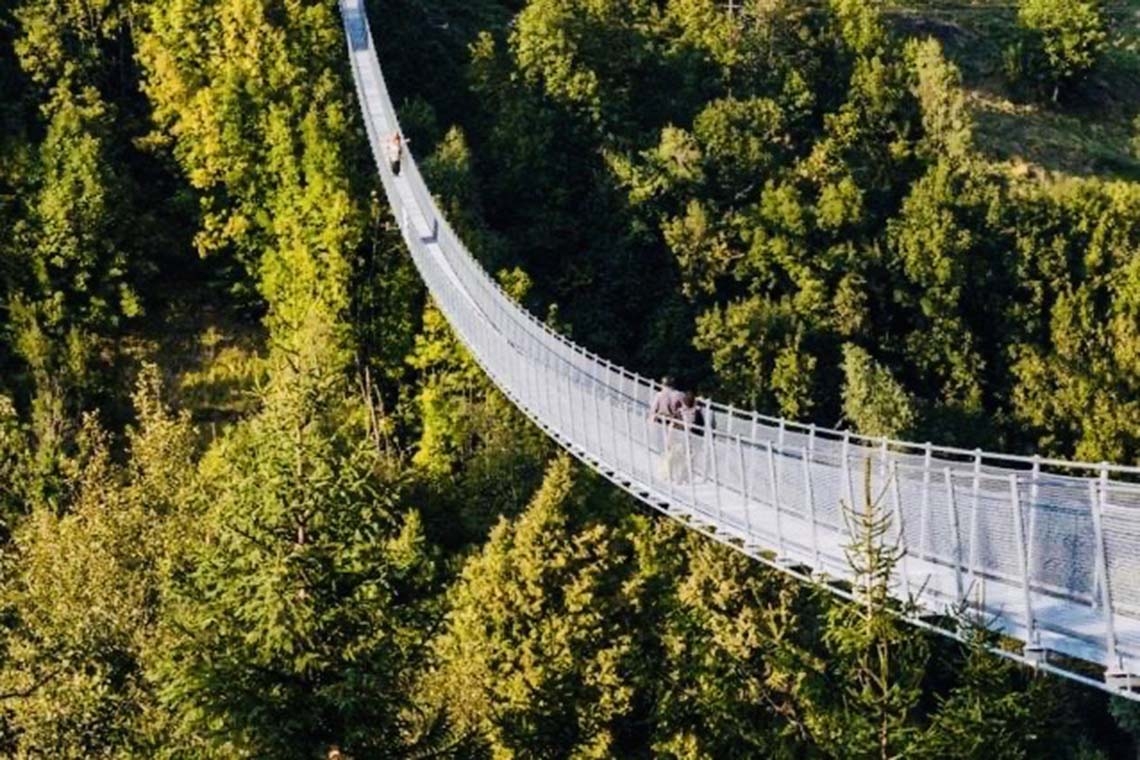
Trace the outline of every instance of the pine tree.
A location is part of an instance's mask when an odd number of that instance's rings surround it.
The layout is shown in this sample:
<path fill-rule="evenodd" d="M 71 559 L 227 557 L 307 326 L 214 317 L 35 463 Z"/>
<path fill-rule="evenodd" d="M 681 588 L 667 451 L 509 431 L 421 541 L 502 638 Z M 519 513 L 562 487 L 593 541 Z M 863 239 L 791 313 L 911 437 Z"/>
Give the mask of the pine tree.
<path fill-rule="evenodd" d="M 167 717 L 158 705 L 146 667 L 160 614 L 159 590 L 171 565 L 176 564 L 191 523 L 196 476 L 194 435 L 187 415 L 175 415 L 163 405 L 157 372 L 153 366 L 143 371 L 134 397 L 138 423 L 128 435 L 130 457 L 124 466 L 113 462 L 108 434 L 89 416 L 83 430 L 81 455 L 68 467 L 73 500 L 62 513 L 53 502 L 37 502 L 15 532 L 0 602 L 10 620 L 5 657 L 0 657 L 0 702 L 16 735 L 16 757 L 124 757 L 154 754 L 164 745 Z"/>
<path fill-rule="evenodd" d="M 891 596 L 896 587 L 896 570 L 902 551 L 892 538 L 895 529 L 889 513 L 882 505 L 883 494 L 872 493 L 871 465 L 869 461 L 864 476 L 865 489 L 861 506 L 845 510 L 851 542 L 845 550 L 853 574 L 850 603 L 837 604 L 827 613 L 822 639 L 826 647 L 827 681 L 811 681 L 803 693 L 810 699 L 805 711 L 805 723 L 823 750 L 836 756 L 879 758 L 907 757 L 916 740 L 915 713 L 922 696 L 922 680 L 930 652 L 923 633 L 910 628 L 899 616 L 914 611 L 913 600 L 894 601 Z"/>
<path fill-rule="evenodd" d="M 324 371 L 293 374 L 281 367 L 264 393 L 262 413 L 237 427 L 208 454 L 202 473 L 208 509 L 201 538 L 171 586 L 172 602 L 164 617 L 164 652 L 154 667 L 163 702 L 179 719 L 178 739 L 212 756 L 306 758 L 334 743 L 363 758 L 407 742 L 412 728 L 405 715 L 412 674 L 422 654 L 422 630 L 428 623 L 426 604 L 434 572 L 417 513 L 401 508 L 400 482 L 364 435 L 362 411 Z"/>
<path fill-rule="evenodd" d="M 636 548 L 609 520 L 599 519 L 591 488 L 582 485 L 567 456 L 552 462 L 541 487 L 527 511 L 513 522 L 500 521 L 482 551 L 465 564 L 460 580 L 451 591 L 446 629 L 438 643 L 439 671 L 433 678 L 439 698 L 451 709 L 458 724 L 482 735 L 495 756 L 554 757 L 609 757 L 619 753 L 637 724 L 633 719 L 637 699 L 638 615 L 642 602 Z"/>

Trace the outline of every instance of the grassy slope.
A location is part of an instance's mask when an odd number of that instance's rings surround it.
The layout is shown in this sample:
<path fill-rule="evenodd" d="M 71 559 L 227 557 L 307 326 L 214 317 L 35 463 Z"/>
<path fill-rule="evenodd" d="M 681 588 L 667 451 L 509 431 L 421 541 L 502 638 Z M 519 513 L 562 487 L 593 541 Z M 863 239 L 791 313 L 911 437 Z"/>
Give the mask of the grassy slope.
<path fill-rule="evenodd" d="M 1140 0 L 1114 0 L 1101 5 L 1110 27 L 1110 47 L 1094 75 L 1062 95 L 1062 103 L 1054 105 L 1027 87 L 1012 87 L 1004 67 L 1007 52 L 1017 39 L 1017 13 L 1015 0 L 919 0 L 890 13 L 900 30 L 916 36 L 934 36 L 941 40 L 947 54 L 961 68 L 975 116 L 977 142 L 982 151 L 1015 173 L 1041 176 L 1092 175 L 1140 180 L 1140 161 L 1131 153 L 1132 123 L 1140 111 Z"/>

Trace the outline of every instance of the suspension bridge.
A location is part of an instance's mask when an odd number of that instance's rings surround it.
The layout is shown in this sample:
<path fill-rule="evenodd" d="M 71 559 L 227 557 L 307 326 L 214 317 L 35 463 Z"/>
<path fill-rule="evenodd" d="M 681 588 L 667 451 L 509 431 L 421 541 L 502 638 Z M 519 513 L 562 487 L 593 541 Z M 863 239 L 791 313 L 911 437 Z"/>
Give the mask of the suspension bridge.
<path fill-rule="evenodd" d="M 995 654 L 1136 700 L 1140 695 L 1140 468 L 1019 456 L 868 437 L 767 416 L 700 399 L 707 425 L 701 430 L 672 430 L 650 420 L 649 407 L 660 385 L 591 353 L 550 329 L 510 298 L 468 252 L 441 213 L 407 149 L 399 176 L 393 176 L 383 151 L 386 139 L 400 127 L 378 60 L 363 0 L 340 0 L 349 56 L 365 128 L 389 204 L 420 274 L 449 323 L 490 379 L 530 420 L 580 460 L 651 507 L 766 564 L 843 594 L 853 574 L 846 551 L 856 538 L 844 505 L 861 504 L 864 492 L 874 493 L 889 522 L 887 540 L 900 549 L 891 587 L 896 598 L 913 601 L 912 623 L 955 637 L 962 614 L 984 622 L 1020 647 L 994 646 Z"/>

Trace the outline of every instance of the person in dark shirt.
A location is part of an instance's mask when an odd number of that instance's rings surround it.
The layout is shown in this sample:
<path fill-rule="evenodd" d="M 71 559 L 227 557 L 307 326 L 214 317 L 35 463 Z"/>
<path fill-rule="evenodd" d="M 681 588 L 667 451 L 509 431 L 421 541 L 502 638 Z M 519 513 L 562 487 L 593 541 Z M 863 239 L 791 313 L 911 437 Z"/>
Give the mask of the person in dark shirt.
<path fill-rule="evenodd" d="M 701 456 L 704 452 L 701 440 L 705 433 L 706 422 L 702 409 L 697 403 L 695 395 L 692 391 L 685 391 L 682 395 L 681 405 L 679 411 L 679 416 L 684 428 L 684 433 L 688 438 L 688 444 L 684 451 L 684 466 L 680 475 L 680 482 L 686 482 L 692 478 L 696 478 L 697 471 L 701 463 Z"/>
<path fill-rule="evenodd" d="M 691 391 L 687 391 L 683 393 L 681 406 L 679 410 L 681 418 L 685 425 L 686 429 L 696 436 L 704 436 L 705 421 L 704 415 L 699 405 L 697 405 L 695 394 Z"/>

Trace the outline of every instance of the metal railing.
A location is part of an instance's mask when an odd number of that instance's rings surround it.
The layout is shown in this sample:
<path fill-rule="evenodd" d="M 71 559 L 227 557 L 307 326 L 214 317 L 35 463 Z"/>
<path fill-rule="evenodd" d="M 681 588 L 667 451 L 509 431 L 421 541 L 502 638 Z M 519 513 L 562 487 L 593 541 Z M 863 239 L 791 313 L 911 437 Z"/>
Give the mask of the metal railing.
<path fill-rule="evenodd" d="M 417 267 L 440 309 L 482 368 L 519 409 L 567 449 L 638 498 L 763 561 L 797 574 L 849 581 L 852 574 L 845 550 L 853 539 L 844 506 L 858 505 L 868 487 L 891 517 L 891 536 L 902 552 L 893 581 L 895 595 L 919 603 L 914 622 L 954 636 L 953 622 L 935 622 L 949 610 L 967 610 L 1025 645 L 1021 653 L 998 652 L 1075 679 L 1132 696 L 1133 678 L 1140 670 L 1140 468 L 1018 456 L 869 437 L 771 417 L 700 399 L 707 424 L 702 428 L 674 428 L 650 419 L 648 410 L 661 385 L 602 359 L 553 331 L 511 299 L 470 254 L 440 212 L 408 150 L 404 152 L 400 177 L 393 176 L 384 155 L 384 141 L 399 126 L 378 62 L 362 0 L 340 0 L 353 72 L 366 131 L 391 208 Z M 1067 657 L 1104 666 L 1105 681 L 1094 681 L 1064 664 Z"/>

